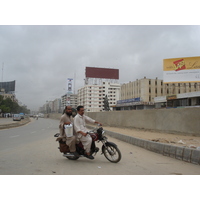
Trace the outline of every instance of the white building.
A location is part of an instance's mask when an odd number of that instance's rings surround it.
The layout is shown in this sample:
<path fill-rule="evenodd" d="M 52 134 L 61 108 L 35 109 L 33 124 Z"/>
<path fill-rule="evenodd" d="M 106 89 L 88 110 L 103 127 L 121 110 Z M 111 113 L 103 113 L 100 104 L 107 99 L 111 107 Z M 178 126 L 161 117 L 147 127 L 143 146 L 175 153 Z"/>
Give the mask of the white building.
<path fill-rule="evenodd" d="M 120 95 L 120 85 L 119 83 L 115 83 L 103 81 L 102 84 L 96 85 L 86 85 L 78 90 L 78 105 L 80 105 L 84 106 L 86 112 L 96 112 L 103 111 L 104 109 L 104 99 L 106 95 L 107 95 L 109 103 L 110 109 L 113 110 L 113 108 L 116 104 L 119 99 Z"/>
<path fill-rule="evenodd" d="M 54 100 L 53 99 L 52 112 L 58 113 L 62 112 L 61 107 L 61 100 L 62 99 L 58 98 Z"/>
<path fill-rule="evenodd" d="M 61 99 L 62 109 L 64 109 L 66 105 L 69 105 L 73 108 L 77 108 L 77 96 L 79 95 L 75 94 L 66 94 L 62 96 Z"/>

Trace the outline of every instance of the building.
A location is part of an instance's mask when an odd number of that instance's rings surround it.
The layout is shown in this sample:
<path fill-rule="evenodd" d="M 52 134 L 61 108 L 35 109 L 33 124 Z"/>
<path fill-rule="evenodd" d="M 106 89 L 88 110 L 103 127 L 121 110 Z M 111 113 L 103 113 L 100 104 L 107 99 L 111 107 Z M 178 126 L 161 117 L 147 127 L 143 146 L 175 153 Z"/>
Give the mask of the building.
<path fill-rule="evenodd" d="M 61 113 L 62 112 L 61 105 L 61 100 L 62 99 L 58 98 L 52 101 L 52 112 L 57 113 Z"/>
<path fill-rule="evenodd" d="M 171 95 L 156 97 L 155 100 L 155 108 L 171 108 L 192 106 L 200 106 L 200 91 L 198 91 L 194 92 L 184 93 Z"/>
<path fill-rule="evenodd" d="M 4 89 L 1 89 L 0 91 L 0 95 L 3 96 L 3 100 L 8 99 L 6 98 L 10 98 L 13 102 L 17 102 L 17 101 L 16 97 L 14 93 L 6 93 Z"/>
<path fill-rule="evenodd" d="M 18 102 L 15 95 L 15 81 L 11 81 L 7 82 L 0 82 L 0 95 L 3 96 L 4 101 L 6 98 L 10 98 L 13 102 L 17 102 L 18 104 Z"/>
<path fill-rule="evenodd" d="M 69 105 L 73 108 L 77 108 L 78 105 L 77 98 L 78 95 L 76 94 L 66 94 L 62 96 L 61 99 L 61 106 L 63 110 L 66 106 L 67 105 Z"/>
<path fill-rule="evenodd" d="M 15 102 L 19 104 L 17 99 L 16 98 L 15 93 L 11 92 L 7 92 L 7 94 L 3 88 L 0 90 L 0 95 L 3 96 L 3 100 L 8 99 L 6 98 L 10 98 L 13 102 Z"/>
<path fill-rule="evenodd" d="M 83 105 L 86 111 L 89 112 L 95 112 L 104 111 L 104 99 L 107 94 L 109 105 L 111 110 L 113 110 L 113 106 L 114 108 L 118 99 L 119 101 L 120 89 L 120 84 L 116 83 L 112 83 L 104 81 L 101 85 L 86 85 L 78 90 L 78 105 Z"/>
<path fill-rule="evenodd" d="M 119 71 L 118 69 L 108 68 L 86 67 L 85 76 L 85 86 L 79 89 L 78 92 L 78 105 L 83 105 L 86 111 L 89 112 L 95 112 L 104 111 L 104 101 L 107 95 L 110 110 L 113 110 L 113 108 L 116 104 L 119 99 L 120 91 L 120 84 L 118 83 L 119 79 Z"/>
<path fill-rule="evenodd" d="M 120 101 L 118 101 L 116 106 L 116 110 L 124 110 L 139 109 L 143 109 L 154 108 L 155 106 L 155 98 L 161 96 L 167 96 L 171 95 L 178 94 L 193 92 L 200 91 L 200 84 L 199 82 L 195 83 L 196 82 L 188 83 L 170 83 L 164 84 L 162 80 L 155 78 L 157 79 L 149 79 L 145 77 L 142 79 L 127 83 L 121 85 L 121 88 Z"/>

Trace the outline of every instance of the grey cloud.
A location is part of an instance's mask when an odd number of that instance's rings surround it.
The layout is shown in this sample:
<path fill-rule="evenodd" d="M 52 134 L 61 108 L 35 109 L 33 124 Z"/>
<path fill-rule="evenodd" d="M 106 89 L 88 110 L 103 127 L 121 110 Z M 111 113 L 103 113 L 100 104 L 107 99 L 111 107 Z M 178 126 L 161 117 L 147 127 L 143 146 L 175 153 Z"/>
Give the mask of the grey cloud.
<path fill-rule="evenodd" d="M 48 100 L 52 100 L 57 97 L 61 97 L 65 92 L 67 78 L 76 76 L 76 90 L 84 85 L 85 66 L 118 68 L 120 72 L 120 83 L 139 79 L 145 76 L 151 78 L 157 77 L 162 79 L 162 66 L 164 58 L 199 56 L 200 48 L 200 42 L 199 35 L 200 31 L 199 26 L 90 26 L 58 26 L 0 26 L 0 63 L 4 63 L 4 81 L 16 80 L 16 97 L 31 109 L 37 109 L 41 106 Z"/>

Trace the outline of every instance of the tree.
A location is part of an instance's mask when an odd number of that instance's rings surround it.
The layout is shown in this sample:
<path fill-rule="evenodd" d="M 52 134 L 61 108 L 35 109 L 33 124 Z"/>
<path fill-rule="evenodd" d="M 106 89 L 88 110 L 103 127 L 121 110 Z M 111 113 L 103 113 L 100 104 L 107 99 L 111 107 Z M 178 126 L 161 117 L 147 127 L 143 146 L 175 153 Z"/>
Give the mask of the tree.
<path fill-rule="evenodd" d="M 104 110 L 106 111 L 110 111 L 110 109 L 107 95 L 106 95 L 103 102 L 104 104 Z"/>
<path fill-rule="evenodd" d="M 4 105 L 1 105 L 0 108 L 2 113 L 10 113 L 10 108 Z"/>
<path fill-rule="evenodd" d="M 0 95 L 0 108 L 2 113 L 20 113 L 20 112 L 28 114 L 30 113 L 30 110 L 27 109 L 26 106 L 19 106 L 18 103 L 14 102 L 9 98 L 8 98 L 4 100 L 3 101 L 3 97 L 4 96 Z"/>
<path fill-rule="evenodd" d="M 3 102 L 3 97 L 4 96 L 0 95 L 0 106 L 1 104 L 2 100 Z"/>

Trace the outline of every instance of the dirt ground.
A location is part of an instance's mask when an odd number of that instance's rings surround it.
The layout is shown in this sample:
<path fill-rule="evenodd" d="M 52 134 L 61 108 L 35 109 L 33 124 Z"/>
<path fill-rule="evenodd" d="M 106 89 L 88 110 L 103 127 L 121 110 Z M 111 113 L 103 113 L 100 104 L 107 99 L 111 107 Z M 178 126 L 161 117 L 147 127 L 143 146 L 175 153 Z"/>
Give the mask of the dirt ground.
<path fill-rule="evenodd" d="M 171 145 L 180 146 L 197 149 L 200 149 L 200 137 L 194 136 L 190 136 L 179 134 L 175 134 L 159 132 L 152 131 L 146 130 L 137 129 L 125 128 L 111 127 L 107 126 L 102 128 L 104 128 L 104 130 L 110 131 L 131 136 L 142 139 L 149 140 L 161 143 L 167 143 Z"/>

